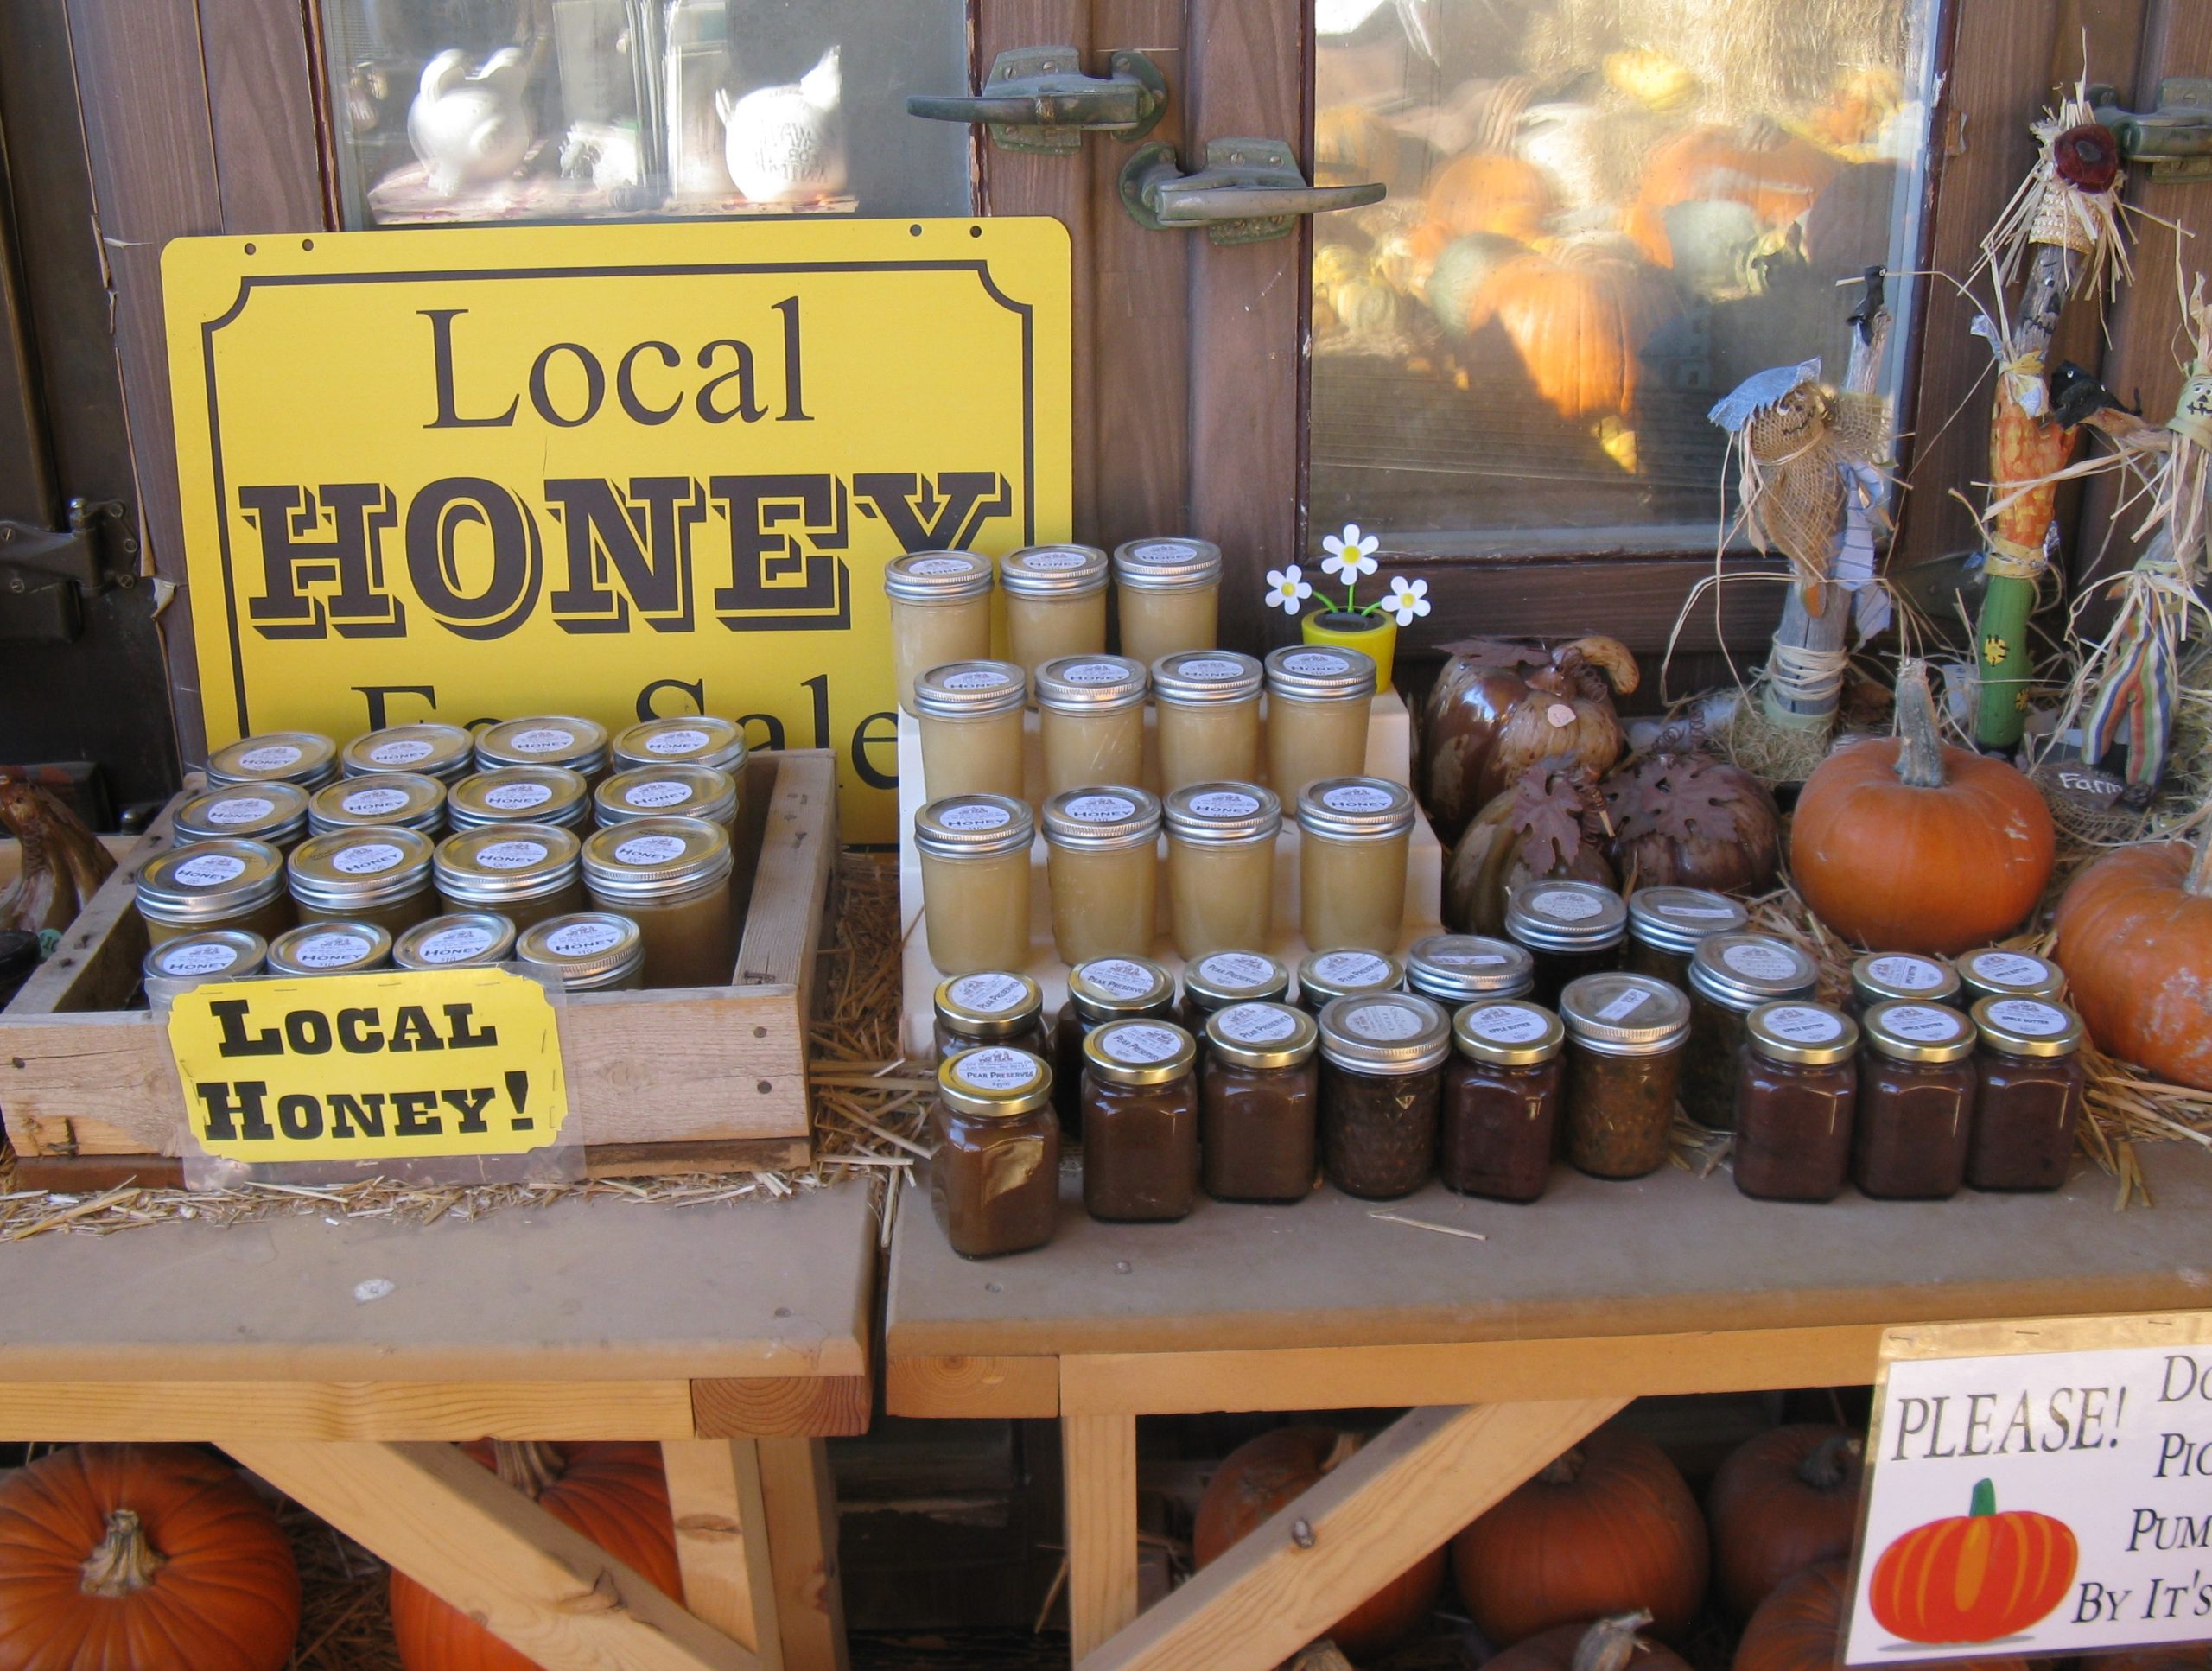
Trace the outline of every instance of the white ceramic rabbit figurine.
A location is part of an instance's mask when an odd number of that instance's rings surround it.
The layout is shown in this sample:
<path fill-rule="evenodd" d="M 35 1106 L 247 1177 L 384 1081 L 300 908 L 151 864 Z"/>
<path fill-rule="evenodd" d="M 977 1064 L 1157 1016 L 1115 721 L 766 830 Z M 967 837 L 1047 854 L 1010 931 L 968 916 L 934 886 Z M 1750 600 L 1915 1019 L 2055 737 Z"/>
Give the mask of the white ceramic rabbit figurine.
<path fill-rule="evenodd" d="M 730 176 L 747 200 L 761 203 L 792 203 L 842 192 L 846 183 L 846 161 L 841 108 L 840 48 L 833 45 L 797 84 L 758 89 L 733 102 L 726 90 L 717 93 L 716 107 L 726 126 L 726 157 Z"/>
<path fill-rule="evenodd" d="M 465 54 L 452 48 L 440 52 L 426 65 L 409 115 L 408 135 L 418 158 L 427 166 L 429 187 L 441 195 L 451 197 L 466 187 L 492 184 L 510 176 L 522 162 L 533 136 L 523 100 L 527 73 L 524 51 L 511 46 L 495 52 L 474 72 L 468 71 Z"/>

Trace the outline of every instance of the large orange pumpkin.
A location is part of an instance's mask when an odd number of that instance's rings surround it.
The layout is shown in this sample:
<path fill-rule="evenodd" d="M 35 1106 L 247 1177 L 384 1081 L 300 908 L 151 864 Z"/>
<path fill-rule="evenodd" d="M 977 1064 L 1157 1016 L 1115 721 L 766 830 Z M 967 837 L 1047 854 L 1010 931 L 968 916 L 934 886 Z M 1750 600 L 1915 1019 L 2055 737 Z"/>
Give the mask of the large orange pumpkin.
<path fill-rule="evenodd" d="M 84 1445 L 58 1451 L 11 1474 L 0 1487 L 0 1664 L 37 1671 L 276 1671 L 289 1661 L 298 1630 L 302 1592 L 290 1545 L 271 1511 L 231 1467 L 186 1445 Z"/>
<path fill-rule="evenodd" d="M 1640 355 L 1653 334 L 1680 310 L 1674 286 L 1664 275 L 1645 264 L 1597 251 L 1582 251 L 1557 262 L 1533 253 L 1505 261 L 1491 273 L 1470 305 L 1467 326 L 1471 334 L 1495 320 L 1516 351 L 1540 396 L 1565 420 L 1630 414 L 1641 374 Z"/>
<path fill-rule="evenodd" d="M 1793 822 L 1789 860 L 1798 890 L 1820 918 L 1850 941 L 1880 949 L 1951 956 L 1999 938 L 2017 927 L 2036 905 L 2055 863 L 2056 831 L 2047 807 L 2035 785 L 2008 763 L 1941 742 L 1923 664 L 1906 663 L 1897 691 L 1897 736 L 1856 744 L 1821 761 L 1803 788 Z"/>
<path fill-rule="evenodd" d="M 467 1453 L 535 1499 L 556 1518 L 630 1566 L 671 1598 L 681 1598 L 682 1588 L 665 1479 L 658 1444 L 608 1442 L 563 1445 L 481 1441 L 464 1447 Z M 535 1662 L 501 1642 L 480 1624 L 395 1569 L 391 1577 L 390 1605 L 398 1655 L 408 1671 L 535 1671 Z"/>
<path fill-rule="evenodd" d="M 1539 236 L 1557 203 L 1544 174 L 1522 159 L 1502 153 L 1476 152 L 1453 158 L 1432 178 L 1424 194 L 1428 219 L 1447 227 L 1454 237 L 1477 232 L 1497 233 L 1526 243 Z"/>
<path fill-rule="evenodd" d="M 2194 849 L 2177 841 L 2117 848 L 2084 868 L 2069 885 L 2058 907 L 2056 959 L 2068 975 L 2074 1003 L 2101 1049 L 2196 1090 L 2212 1090 L 2212 824 L 2208 824 Z"/>
<path fill-rule="evenodd" d="M 1515 1642 L 1560 1624 L 1641 1611 L 1652 1614 L 1653 1633 L 1675 1642 L 1686 1635 L 1705 1592 L 1709 1563 L 1706 1529 L 1694 1499 L 1675 1465 L 1653 1442 L 1630 1433 L 1600 1429 L 1474 1521 L 1452 1544 L 1452 1560 L 1461 1594 L 1476 1624 L 1494 1642 Z"/>
<path fill-rule="evenodd" d="M 1741 126 L 1705 125 L 1690 128 L 1653 149 L 1625 219 L 1624 229 L 1652 261 L 1670 266 L 1673 257 L 1663 213 L 1675 204 L 1703 200 L 1736 201 L 1750 208 L 1762 226 L 1778 226 L 1802 214 L 1841 164 L 1811 143 L 1763 120 Z"/>
<path fill-rule="evenodd" d="M 1739 1446 L 1723 1461 L 1708 1490 L 1707 1509 L 1713 1535 L 1714 1584 L 1721 1598 L 1738 1617 L 1746 1617 L 1786 1578 L 1820 1561 L 1848 1554 L 1853 1542 L 1863 1474 L 1863 1441 L 1839 1426 L 1791 1423 L 1759 1434 Z"/>
<path fill-rule="evenodd" d="M 1849 1566 L 1846 1560 L 1825 1561 L 1798 1573 L 1778 1586 L 1756 1610 L 1740 1640 L 1732 1671 L 1834 1671 L 1840 1658 L 1840 1639 L 1848 1607 Z M 1948 1662 L 1954 1671 L 2026 1671 L 2027 1661 L 2009 1656 L 1958 1660 Z"/>
<path fill-rule="evenodd" d="M 1935 1645 L 1988 1642 L 2022 1633 L 2044 1618 L 2067 1594 L 2076 1569 L 2079 1547 L 2072 1530 L 2061 1520 L 2031 1511 L 1998 1511 L 1993 1483 L 1985 1479 L 1974 1486 L 1968 1514 L 1929 1522 L 1905 1531 L 1880 1553 L 1868 1587 L 1868 1605 L 1882 1628 L 1904 1641 Z"/>
<path fill-rule="evenodd" d="M 1301 1425 L 1262 1434 L 1232 1451 L 1209 1481 L 1197 1511 L 1192 1541 L 1196 1563 L 1202 1569 L 1319 1479 L 1350 1448 L 1336 1429 Z M 1341 1620 L 1328 1634 L 1344 1653 L 1356 1658 L 1385 1654 L 1430 1615 L 1441 1587 L 1445 1555 L 1439 1548 Z"/>
<path fill-rule="evenodd" d="M 1688 1663 L 1665 1647 L 1643 1639 L 1636 1632 L 1649 1621 L 1646 1615 L 1637 1613 L 1589 1623 L 1564 1624 L 1541 1632 L 1501 1652 L 1484 1663 L 1484 1671 L 1690 1671 Z"/>

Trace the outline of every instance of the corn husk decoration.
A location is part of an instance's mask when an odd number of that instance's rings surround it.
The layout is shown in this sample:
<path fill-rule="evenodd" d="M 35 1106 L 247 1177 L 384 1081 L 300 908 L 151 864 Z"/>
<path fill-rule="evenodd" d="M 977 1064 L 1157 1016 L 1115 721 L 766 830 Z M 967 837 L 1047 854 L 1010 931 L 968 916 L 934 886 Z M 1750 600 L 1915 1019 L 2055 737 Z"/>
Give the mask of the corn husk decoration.
<path fill-rule="evenodd" d="M 2079 257 L 2071 293 L 2077 295 L 2099 291 L 2115 297 L 2121 282 L 2133 277 L 2123 228 L 2120 194 L 2126 179 L 2116 137 L 2094 119 L 2084 82 L 2030 128 L 2038 143 L 2038 159 L 1998 219 L 1983 247 L 1999 287 L 2008 287 L 2024 275 L 2037 245 L 2063 246 Z"/>

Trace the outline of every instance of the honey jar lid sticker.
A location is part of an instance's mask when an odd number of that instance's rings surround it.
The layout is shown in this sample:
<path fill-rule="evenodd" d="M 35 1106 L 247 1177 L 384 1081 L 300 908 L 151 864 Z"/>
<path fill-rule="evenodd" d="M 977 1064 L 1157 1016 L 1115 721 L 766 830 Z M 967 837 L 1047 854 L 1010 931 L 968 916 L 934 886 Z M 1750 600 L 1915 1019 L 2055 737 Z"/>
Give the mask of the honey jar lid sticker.
<path fill-rule="evenodd" d="M 279 743 L 264 745 L 247 750 L 238 757 L 238 764 L 250 770 L 259 772 L 281 770 L 296 764 L 302 757 L 303 751 L 296 746 Z"/>
<path fill-rule="evenodd" d="M 373 944 L 359 935 L 334 931 L 305 937 L 284 949 L 288 960 L 304 968 L 330 968 L 358 962 L 372 954 Z"/>
<path fill-rule="evenodd" d="M 334 868 L 348 874 L 376 874 L 397 867 L 407 857 L 404 849 L 388 842 L 364 842 L 343 848 L 333 855 L 330 861 Z"/>
<path fill-rule="evenodd" d="M 647 752 L 660 755 L 672 755 L 688 753 L 709 747 L 714 740 L 707 732 L 695 727 L 681 727 L 657 733 L 645 739 L 642 745 Z"/>
<path fill-rule="evenodd" d="M 649 834 L 632 837 L 615 847 L 614 856 L 622 863 L 634 865 L 650 865 L 665 863 L 681 857 L 686 850 L 686 843 L 680 836 Z"/>
<path fill-rule="evenodd" d="M 341 797 L 340 804 L 344 812 L 362 816 L 373 816 L 397 810 L 409 804 L 410 796 L 405 790 L 379 786 L 372 786 L 355 790 Z"/>
<path fill-rule="evenodd" d="M 550 786 L 540 783 L 516 783 L 494 785 L 483 792 L 483 798 L 486 804 L 503 810 L 522 810 L 532 809 L 543 804 L 552 798 L 553 791 Z"/>
<path fill-rule="evenodd" d="M 162 974 L 176 976 L 201 975 L 219 973 L 238 963 L 240 953 L 233 947 L 218 942 L 175 945 L 163 950 L 156 961 Z"/>
<path fill-rule="evenodd" d="M 367 758 L 377 765 L 395 766 L 414 764 L 433 753 L 433 744 L 420 739 L 399 739 L 377 745 L 367 750 Z"/>
<path fill-rule="evenodd" d="M 269 817 L 276 811 L 274 803 L 265 797 L 257 796 L 239 796 L 213 801 L 201 809 L 200 816 L 206 823 L 220 825 L 248 823 Z"/>
<path fill-rule="evenodd" d="M 218 886 L 232 880 L 243 874 L 247 867 L 243 861 L 232 855 L 218 854 L 188 857 L 176 865 L 171 874 L 175 881 L 194 888 Z"/>
<path fill-rule="evenodd" d="M 439 931 L 420 939 L 413 949 L 427 963 L 440 964 L 462 962 L 482 955 L 495 944 L 499 937 L 486 928 L 474 924 L 463 924 Z"/>

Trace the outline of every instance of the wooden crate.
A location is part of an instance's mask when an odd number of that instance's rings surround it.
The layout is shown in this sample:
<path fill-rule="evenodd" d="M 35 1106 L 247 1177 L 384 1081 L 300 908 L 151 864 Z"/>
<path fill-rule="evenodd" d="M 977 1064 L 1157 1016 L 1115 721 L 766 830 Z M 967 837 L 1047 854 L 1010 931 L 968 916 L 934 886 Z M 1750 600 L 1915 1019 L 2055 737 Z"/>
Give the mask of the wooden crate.
<path fill-rule="evenodd" d="M 569 1095 L 595 1176 L 805 1166 L 812 1159 L 804 1054 L 817 951 L 838 850 L 835 758 L 828 750 L 756 753 L 749 761 L 735 847 L 743 926 L 731 986 L 574 994 L 567 999 L 561 1033 Z M 175 1181 L 185 1134 L 185 1102 L 164 1026 L 135 1001 L 148 937 L 135 905 L 135 876 L 146 861 L 168 847 L 171 805 L 103 886 L 49 958 L 0 1015 L 0 1109 L 27 1187 L 99 1187 L 135 1176 L 142 1184 Z"/>

